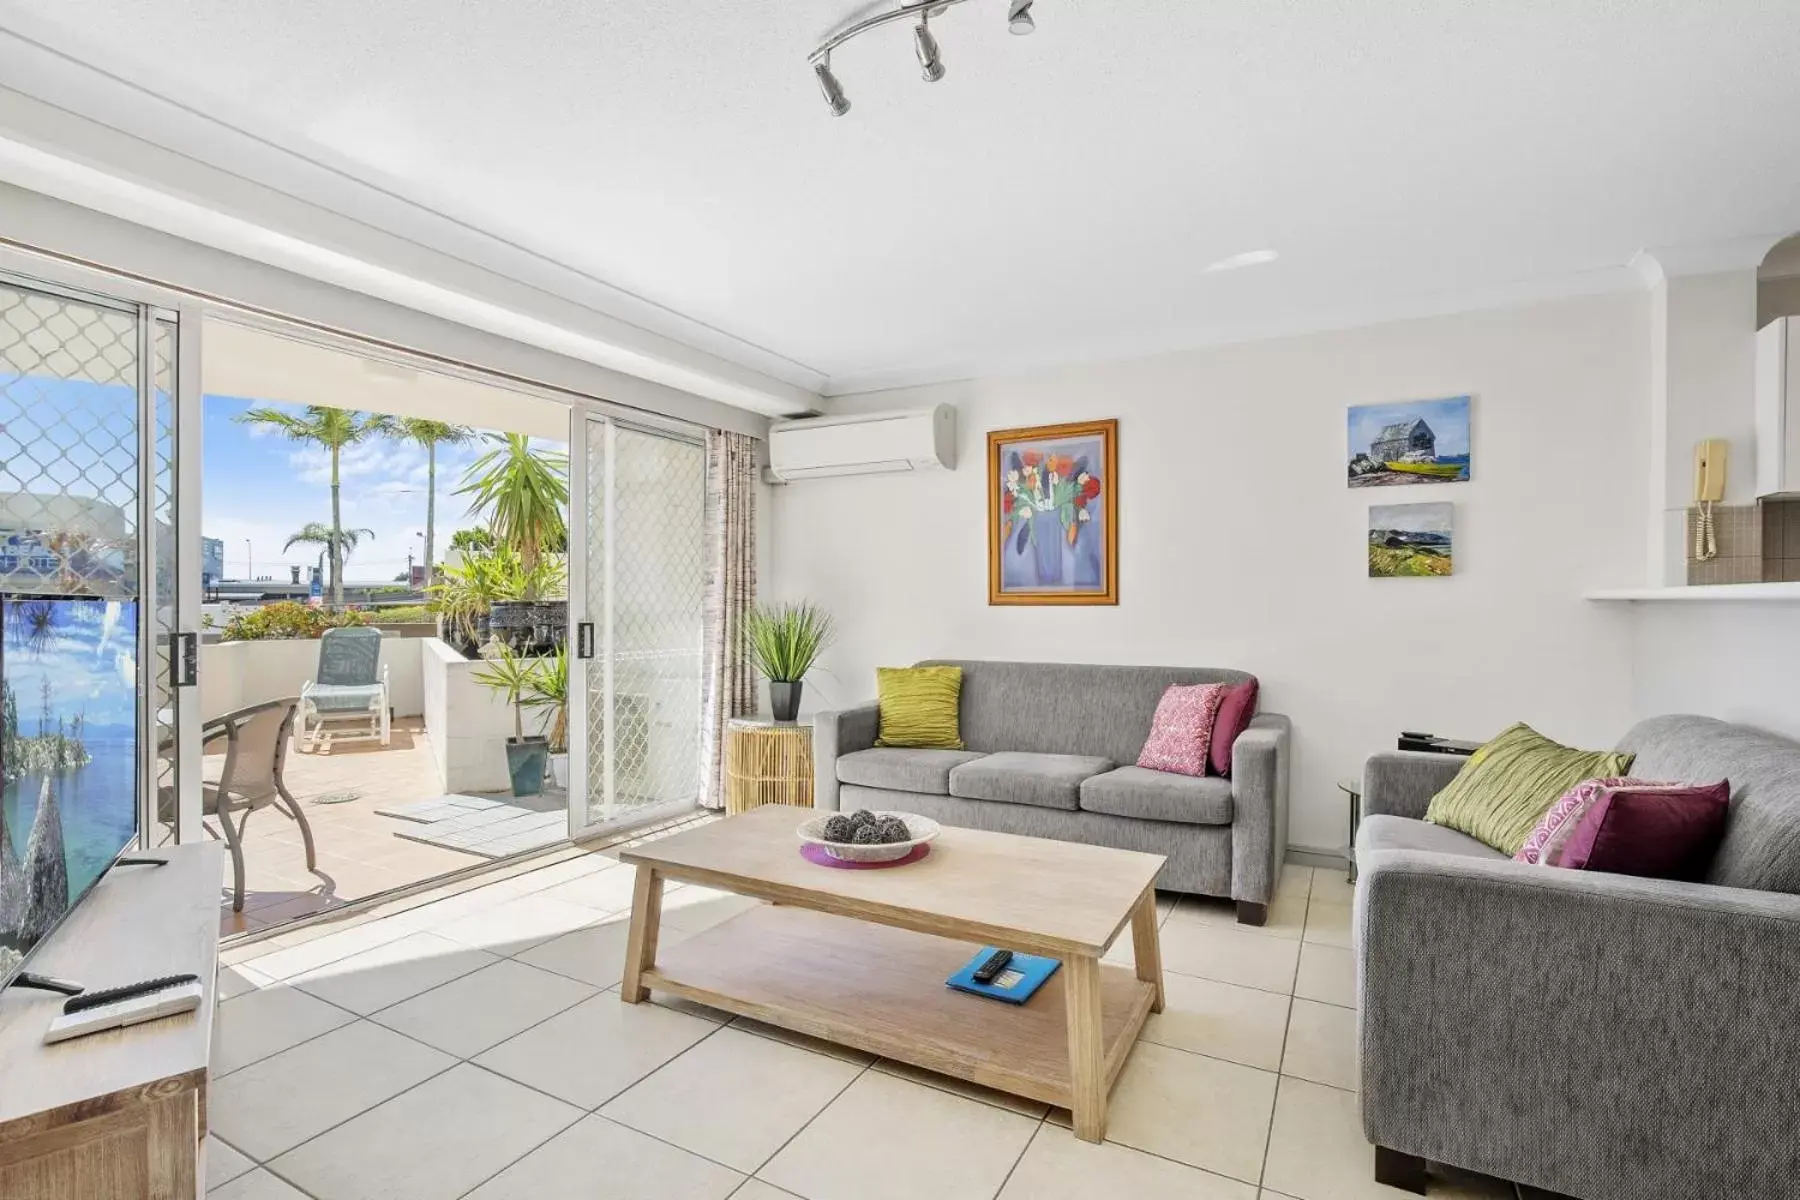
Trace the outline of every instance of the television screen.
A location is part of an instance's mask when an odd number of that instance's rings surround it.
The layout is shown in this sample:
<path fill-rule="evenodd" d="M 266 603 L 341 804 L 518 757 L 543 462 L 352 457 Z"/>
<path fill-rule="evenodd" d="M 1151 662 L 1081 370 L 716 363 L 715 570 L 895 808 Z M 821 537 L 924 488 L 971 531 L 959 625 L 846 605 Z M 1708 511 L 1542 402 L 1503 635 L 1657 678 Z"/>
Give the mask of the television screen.
<path fill-rule="evenodd" d="M 137 610 L 136 601 L 0 594 L 0 895 L 0 989 L 14 978 L 27 958 L 138 835 Z"/>

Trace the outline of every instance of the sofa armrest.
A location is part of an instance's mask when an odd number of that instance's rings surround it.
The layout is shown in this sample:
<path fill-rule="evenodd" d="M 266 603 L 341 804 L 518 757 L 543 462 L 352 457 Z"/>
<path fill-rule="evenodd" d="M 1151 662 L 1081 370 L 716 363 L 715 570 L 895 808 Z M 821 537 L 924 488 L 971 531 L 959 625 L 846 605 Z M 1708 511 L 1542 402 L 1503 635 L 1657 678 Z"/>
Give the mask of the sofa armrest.
<path fill-rule="evenodd" d="M 1287 717 L 1275 713 L 1259 712 L 1233 743 L 1231 780 L 1233 804 L 1231 897 L 1238 902 L 1268 905 L 1275 894 L 1287 846 L 1291 724 Z"/>
<path fill-rule="evenodd" d="M 873 747 L 879 731 L 879 703 L 873 702 L 843 710 L 818 712 L 813 717 L 814 803 L 817 809 L 839 810 L 839 787 L 835 764 L 841 755 Z"/>
<path fill-rule="evenodd" d="M 1433 796 L 1450 782 L 1469 760 L 1465 756 L 1413 751 L 1385 751 L 1370 755 L 1365 762 L 1360 812 L 1362 816 L 1390 815 L 1422 819 Z"/>
<path fill-rule="evenodd" d="M 1362 1114 L 1366 1136 L 1379 1146 L 1565 1193 L 1599 1198 L 1665 1196 L 1787 1196 L 1800 1174 L 1800 1090 L 1794 1087 L 1795 980 L 1800 977 L 1800 896 L 1564 870 L 1420 851 L 1384 850 L 1365 854 L 1356 902 Z"/>

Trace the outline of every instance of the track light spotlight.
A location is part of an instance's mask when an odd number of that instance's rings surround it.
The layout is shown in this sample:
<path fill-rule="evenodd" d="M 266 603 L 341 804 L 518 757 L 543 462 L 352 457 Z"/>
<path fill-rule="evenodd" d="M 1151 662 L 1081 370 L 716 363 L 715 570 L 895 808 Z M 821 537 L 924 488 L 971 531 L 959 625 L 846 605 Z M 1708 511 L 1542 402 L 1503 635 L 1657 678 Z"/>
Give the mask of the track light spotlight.
<path fill-rule="evenodd" d="M 814 68 L 822 93 L 834 116 L 844 116 L 852 107 L 839 82 L 830 68 L 829 59 L 825 58 L 814 63 Z"/>
<path fill-rule="evenodd" d="M 1035 23 L 1031 15 L 1031 11 L 1033 0 L 1010 0 L 1008 22 L 1009 31 L 1015 35 L 1027 35 L 1035 31 Z"/>
<path fill-rule="evenodd" d="M 915 47 L 922 70 L 922 76 L 926 82 L 936 82 L 944 77 L 945 69 L 941 61 L 939 45 L 923 17 L 915 29 Z"/>

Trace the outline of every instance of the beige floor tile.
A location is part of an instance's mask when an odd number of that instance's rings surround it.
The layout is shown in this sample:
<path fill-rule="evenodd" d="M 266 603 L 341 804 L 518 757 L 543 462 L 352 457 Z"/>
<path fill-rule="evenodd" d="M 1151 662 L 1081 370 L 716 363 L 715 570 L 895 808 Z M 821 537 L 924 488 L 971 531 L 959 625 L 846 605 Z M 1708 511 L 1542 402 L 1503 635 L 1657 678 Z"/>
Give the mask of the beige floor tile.
<path fill-rule="evenodd" d="M 690 933 L 702 932 L 761 905 L 763 901 L 709 888 L 689 886 L 670 893 L 665 897 L 662 915 L 662 928 L 674 927 Z"/>
<path fill-rule="evenodd" d="M 1161 931 L 1161 947 L 1164 970 L 1247 986 L 1286 995 L 1291 993 L 1299 948 L 1298 943 L 1288 939 L 1183 921 L 1173 915 Z"/>
<path fill-rule="evenodd" d="M 388 921 L 373 921 L 331 931 L 295 944 L 272 947 L 268 953 L 250 959 L 245 965 L 271 979 L 284 980 L 400 938 L 410 931 Z"/>
<path fill-rule="evenodd" d="M 333 1129 L 270 1163 L 271 1167 L 319 1200 L 431 1200 L 459 1196 L 508 1166 L 580 1119 L 582 1111 L 466 1062 Z"/>
<path fill-rule="evenodd" d="M 1345 1007 L 1354 1007 L 1356 982 L 1354 955 L 1350 949 L 1317 943 L 1306 943 L 1301 947 L 1294 991 L 1295 996 Z"/>
<path fill-rule="evenodd" d="M 1049 1106 L 1045 1103 L 1018 1096 L 893 1060 L 881 1059 L 874 1064 L 874 1069 L 881 1072 L 1009 1110 L 1034 1119 L 1041 1118 L 1047 1113 Z"/>
<path fill-rule="evenodd" d="M 217 976 L 217 999 L 222 1001 L 232 999 L 270 984 L 273 980 L 245 964 L 229 965 L 221 964 Z"/>
<path fill-rule="evenodd" d="M 1354 898 L 1354 885 L 1349 882 L 1346 871 L 1337 870 L 1331 871 L 1315 871 L 1310 890 L 1311 899 L 1337 904 L 1350 905 Z"/>
<path fill-rule="evenodd" d="M 500 960 L 496 956 L 428 932 L 421 931 L 291 978 L 288 984 L 351 1011 L 368 1015 Z"/>
<path fill-rule="evenodd" d="M 801 1200 L 790 1193 L 755 1178 L 746 1181 L 742 1187 L 731 1196 L 731 1200 Z"/>
<path fill-rule="evenodd" d="M 205 1139 L 205 1189 L 209 1193 L 256 1167 L 255 1162 L 210 1132 Z"/>
<path fill-rule="evenodd" d="M 606 914 L 600 910 L 552 898 L 555 887 L 542 893 L 530 893 L 489 908 L 481 909 L 431 928 L 431 932 L 458 942 L 502 955 L 514 955 L 541 943 L 600 921 Z"/>
<path fill-rule="evenodd" d="M 757 1174 L 762 1179 L 810 1200 L 988 1200 L 995 1195 L 1038 1125 L 1029 1118 L 873 1071 L 863 1074 Z M 871 1137 L 894 1151 L 870 1154 Z"/>
<path fill-rule="evenodd" d="M 1207 897 L 1184 897 L 1169 919 L 1172 924 L 1189 922 L 1296 940 L 1300 939 L 1305 925 L 1307 901 L 1304 895 L 1278 894 L 1270 904 L 1265 924 L 1261 926 L 1242 925 L 1237 921 L 1235 904 L 1231 901 Z"/>
<path fill-rule="evenodd" d="M 600 987 L 617 986 L 621 981 L 629 924 L 624 914 L 617 914 L 612 918 L 530 948 L 516 956 L 516 960 Z M 672 926 L 659 929 L 659 946 L 666 948 L 684 939 L 688 934 Z"/>
<path fill-rule="evenodd" d="M 219 1080 L 211 1090 L 209 1110 L 211 1125 L 220 1135 L 258 1161 L 266 1162 L 333 1126 L 456 1064 L 455 1058 L 367 1021 L 357 1021 L 246 1067 Z"/>
<path fill-rule="evenodd" d="M 374 1021 L 461 1057 L 471 1057 L 596 994 L 593 988 L 580 982 L 509 960 L 503 960 L 374 1014 Z"/>
<path fill-rule="evenodd" d="M 1286 862 L 1283 867 L 1276 891 L 1278 896 L 1297 895 L 1303 897 L 1309 896 L 1315 868 Z"/>
<path fill-rule="evenodd" d="M 597 1108 L 719 1028 L 710 1022 L 651 1004 L 627 1005 L 614 993 L 602 993 L 492 1048 L 475 1060 L 480 1065 L 589 1110 Z"/>
<path fill-rule="evenodd" d="M 636 873 L 635 868 L 621 865 L 609 859 L 602 859 L 609 867 L 584 872 L 570 879 L 554 884 L 535 894 L 607 913 L 623 911 L 632 907 Z M 665 889 L 665 902 L 682 888 L 672 886 Z"/>
<path fill-rule="evenodd" d="M 1350 948 L 1352 943 L 1351 923 L 1353 910 L 1349 905 L 1332 903 L 1315 899 L 1309 902 L 1304 940 L 1311 943 Z"/>
<path fill-rule="evenodd" d="M 1356 1015 L 1353 1009 L 1297 998 L 1293 1003 L 1281 1068 L 1283 1074 L 1348 1090 L 1356 1090 L 1358 1083 L 1356 1044 Z"/>
<path fill-rule="evenodd" d="M 740 1016 L 729 1020 L 732 1027 L 743 1032 L 772 1039 L 799 1048 L 830 1056 L 863 1068 L 876 1062 L 876 1056 L 857 1049 Z M 653 996 L 660 1003 L 661 998 Z"/>
<path fill-rule="evenodd" d="M 1289 998 L 1261 990 L 1164 971 L 1165 1011 L 1150 1016 L 1141 1035 L 1144 1040 L 1165 1046 L 1211 1056 L 1270 1071 L 1278 1071 L 1287 1024 Z"/>
<path fill-rule="evenodd" d="M 219 1003 L 215 1017 L 210 1068 L 215 1079 L 354 1020 L 353 1014 L 286 986 L 272 986 Z"/>
<path fill-rule="evenodd" d="M 1106 1139 L 1241 1181 L 1255 1182 L 1260 1174 L 1277 1076 L 1264 1071 L 1141 1041 L 1134 1048 L 1111 1096 Z"/>
<path fill-rule="evenodd" d="M 1070 1131 L 1048 1124 L 1038 1131 L 999 1195 L 998 1200 L 1114 1200 L 1118 1197 L 1130 1197 L 1134 1200 L 1255 1200 L 1255 1187 L 1112 1143 L 1095 1145 L 1077 1140 Z"/>
<path fill-rule="evenodd" d="M 606 1117 L 743 1172 L 752 1174 L 859 1075 L 861 1067 L 726 1027 L 699 1042 L 608 1102 L 600 1112 Z"/>
<path fill-rule="evenodd" d="M 226 1183 L 219 1188 L 208 1192 L 208 1200 L 310 1200 L 307 1196 L 268 1171 L 259 1167 Z"/>
<path fill-rule="evenodd" d="M 466 1200 L 642 1200 L 725 1200 L 744 1179 L 736 1172 L 598 1116 L 590 1116 L 566 1130 L 469 1194 Z"/>
<path fill-rule="evenodd" d="M 1355 1093 L 1289 1077 L 1281 1078 L 1262 1183 L 1298 1200 L 1397 1200 L 1411 1193 L 1376 1184 L 1373 1177 L 1374 1151 L 1363 1135 Z"/>
<path fill-rule="evenodd" d="M 521 893 L 539 891 L 599 871 L 614 868 L 620 865 L 616 858 L 600 853 L 588 852 L 575 854 L 520 873 L 511 877 L 522 889 Z"/>

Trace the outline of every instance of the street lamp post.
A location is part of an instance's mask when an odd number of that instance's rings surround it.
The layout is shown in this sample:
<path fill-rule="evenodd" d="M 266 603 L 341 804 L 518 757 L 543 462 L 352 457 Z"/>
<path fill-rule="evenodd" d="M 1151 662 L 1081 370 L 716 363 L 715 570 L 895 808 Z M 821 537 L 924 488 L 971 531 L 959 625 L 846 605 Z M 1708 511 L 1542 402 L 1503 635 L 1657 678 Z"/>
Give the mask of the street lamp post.
<path fill-rule="evenodd" d="M 250 538 L 246 537 L 247 570 L 246 581 L 254 581 L 254 573 L 252 551 L 252 542 Z"/>

